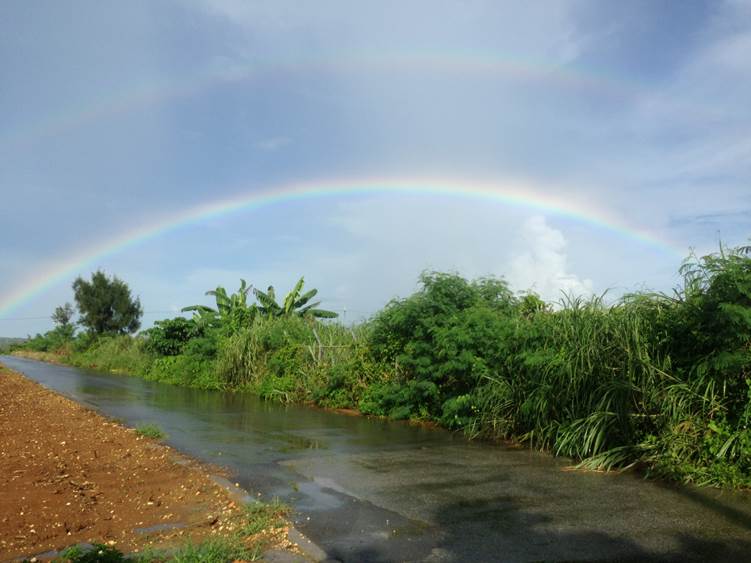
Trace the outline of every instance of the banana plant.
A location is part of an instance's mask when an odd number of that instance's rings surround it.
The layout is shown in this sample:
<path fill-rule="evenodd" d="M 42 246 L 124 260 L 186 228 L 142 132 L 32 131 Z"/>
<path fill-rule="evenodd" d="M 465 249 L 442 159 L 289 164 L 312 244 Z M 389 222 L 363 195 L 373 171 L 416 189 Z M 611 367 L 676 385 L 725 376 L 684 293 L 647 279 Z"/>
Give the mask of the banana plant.
<path fill-rule="evenodd" d="M 332 311 L 316 308 L 320 304 L 320 300 L 309 305 L 309 301 L 318 293 L 318 289 L 313 289 L 306 292 L 302 293 L 304 285 L 304 277 L 301 277 L 293 288 L 285 297 L 281 305 L 277 302 L 273 286 L 269 286 L 266 292 L 256 289 L 252 290 L 259 303 L 259 312 L 265 316 L 272 317 L 280 317 L 296 315 L 302 317 L 325 318 L 335 318 L 339 315 Z"/>
<path fill-rule="evenodd" d="M 253 291 L 256 298 L 259 304 L 259 311 L 263 316 L 272 317 L 282 316 L 283 311 L 281 306 L 276 301 L 275 291 L 273 286 L 269 286 L 266 292 L 254 288 Z"/>
<path fill-rule="evenodd" d="M 204 294 L 214 296 L 216 304 L 216 309 L 205 305 L 194 305 L 182 308 L 182 312 L 195 312 L 198 321 L 213 326 L 219 325 L 237 328 L 245 324 L 249 324 L 254 316 L 257 309 L 255 304 L 248 306 L 246 297 L 252 288 L 245 280 L 241 278 L 241 285 L 237 292 L 229 295 L 224 287 L 220 286 L 213 290 L 209 290 Z"/>

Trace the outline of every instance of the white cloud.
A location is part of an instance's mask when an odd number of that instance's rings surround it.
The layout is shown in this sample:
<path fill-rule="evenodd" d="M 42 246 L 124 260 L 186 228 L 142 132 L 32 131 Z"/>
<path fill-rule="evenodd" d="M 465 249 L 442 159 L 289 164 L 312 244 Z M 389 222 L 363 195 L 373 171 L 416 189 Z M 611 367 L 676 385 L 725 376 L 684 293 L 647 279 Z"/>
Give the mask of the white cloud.
<path fill-rule="evenodd" d="M 568 242 L 561 231 L 551 227 L 543 216 L 530 216 L 528 211 L 499 205 L 458 200 L 441 201 L 402 198 L 398 201 L 372 200 L 348 204 L 339 207 L 344 213 L 335 220 L 351 237 L 357 238 L 361 254 L 368 257 L 356 270 L 348 272 L 346 279 L 360 281 L 356 286 L 370 294 L 385 296 L 408 294 L 420 271 L 427 269 L 458 272 L 469 279 L 489 275 L 505 277 L 514 291 L 533 290 L 547 300 L 558 301 L 564 292 L 584 296 L 595 293 L 593 281 L 573 273 L 567 250 Z"/>
<path fill-rule="evenodd" d="M 561 232 L 549 226 L 543 216 L 534 216 L 526 220 L 522 228 L 522 237 L 525 249 L 512 258 L 509 279 L 512 286 L 517 289 L 530 289 L 539 294 L 546 300 L 557 300 L 561 298 L 562 293 L 587 296 L 593 294 L 593 282 L 588 279 L 582 279 L 568 271 L 566 248 L 566 240 Z"/>

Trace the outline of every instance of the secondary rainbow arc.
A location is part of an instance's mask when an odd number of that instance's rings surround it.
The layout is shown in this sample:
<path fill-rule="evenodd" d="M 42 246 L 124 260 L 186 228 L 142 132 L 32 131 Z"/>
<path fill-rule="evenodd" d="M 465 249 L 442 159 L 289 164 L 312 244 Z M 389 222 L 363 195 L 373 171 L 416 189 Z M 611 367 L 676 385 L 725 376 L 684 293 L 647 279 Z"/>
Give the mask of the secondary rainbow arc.
<path fill-rule="evenodd" d="M 60 135 L 65 132 L 96 121 L 192 96 L 216 86 L 226 86 L 253 80 L 267 72 L 356 71 L 384 69 L 390 71 L 435 71 L 449 73 L 478 73 L 483 75 L 548 82 L 563 88 L 574 88 L 609 96 L 621 96 L 642 90 L 643 86 L 635 80 L 569 64 L 552 63 L 521 56 L 487 51 L 414 50 L 389 52 L 385 51 L 374 52 L 366 51 L 335 56 L 315 55 L 278 56 L 249 61 L 232 68 L 204 68 L 186 76 L 167 80 L 152 78 L 117 90 L 97 100 L 89 100 L 82 106 L 68 108 L 57 114 L 42 116 L 0 136 L 0 145 L 11 147 L 37 141 L 41 138 Z"/>

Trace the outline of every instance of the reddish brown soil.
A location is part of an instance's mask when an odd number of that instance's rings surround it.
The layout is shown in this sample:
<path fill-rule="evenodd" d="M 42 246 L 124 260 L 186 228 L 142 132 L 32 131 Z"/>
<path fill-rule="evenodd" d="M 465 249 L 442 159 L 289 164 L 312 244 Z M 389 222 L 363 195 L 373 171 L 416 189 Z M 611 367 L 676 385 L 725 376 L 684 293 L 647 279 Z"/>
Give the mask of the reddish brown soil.
<path fill-rule="evenodd" d="M 181 457 L 172 449 L 136 434 L 134 430 L 126 428 L 5 368 L 0 365 L 0 560 L 29 556 L 83 542 L 111 543 L 124 552 L 141 549 L 147 545 L 189 537 L 194 540 L 233 529 L 243 514 L 224 489 L 209 479 L 208 468 Z M 168 523 L 181 523 L 185 528 L 148 535 L 135 530 Z"/>

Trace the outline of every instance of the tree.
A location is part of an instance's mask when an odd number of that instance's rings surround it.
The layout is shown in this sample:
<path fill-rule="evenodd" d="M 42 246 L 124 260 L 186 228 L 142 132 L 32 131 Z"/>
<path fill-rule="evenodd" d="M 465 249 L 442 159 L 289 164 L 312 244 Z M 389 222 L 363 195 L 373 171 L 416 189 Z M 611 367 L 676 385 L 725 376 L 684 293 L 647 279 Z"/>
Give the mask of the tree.
<path fill-rule="evenodd" d="M 74 310 L 71 304 L 66 302 L 64 305 L 56 307 L 51 317 L 57 328 L 66 328 L 73 325 L 71 321 L 74 314 Z"/>
<path fill-rule="evenodd" d="M 275 293 L 273 286 L 269 286 L 266 292 L 255 289 L 253 291 L 259 303 L 259 310 L 264 316 L 273 317 L 280 317 L 296 315 L 302 317 L 327 318 L 336 318 L 338 314 L 331 311 L 316 308 L 320 303 L 320 301 L 309 304 L 307 303 L 318 293 L 318 289 L 313 289 L 305 293 L 302 293 L 305 278 L 301 277 L 293 289 L 286 295 L 282 304 L 277 303 Z"/>
<path fill-rule="evenodd" d="M 73 282 L 74 296 L 80 316 L 79 324 L 85 327 L 92 333 L 97 335 L 108 334 L 123 334 L 135 332 L 140 326 L 140 318 L 143 313 L 139 298 L 132 298 L 131 292 L 127 284 L 115 276 L 108 278 L 104 272 L 98 270 L 92 274 L 91 281 L 87 281 L 79 277 Z"/>
<path fill-rule="evenodd" d="M 51 318 L 55 324 L 55 331 L 60 335 L 66 338 L 72 338 L 75 329 L 72 321 L 71 321 L 74 314 L 74 310 L 71 304 L 66 302 L 64 305 L 56 307 L 51 317 Z"/>

